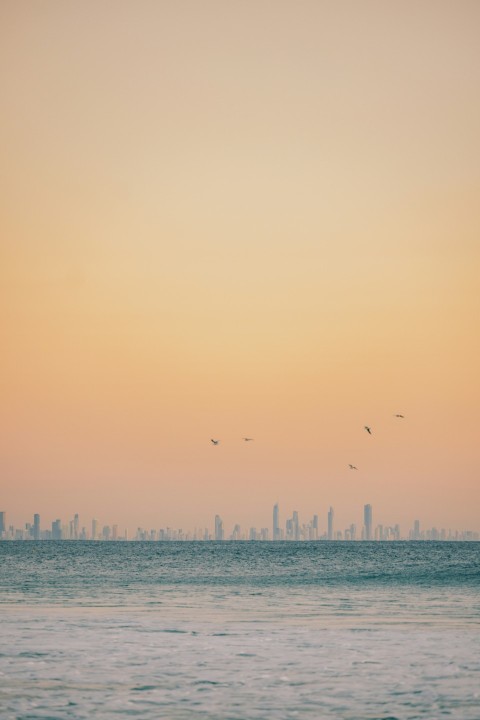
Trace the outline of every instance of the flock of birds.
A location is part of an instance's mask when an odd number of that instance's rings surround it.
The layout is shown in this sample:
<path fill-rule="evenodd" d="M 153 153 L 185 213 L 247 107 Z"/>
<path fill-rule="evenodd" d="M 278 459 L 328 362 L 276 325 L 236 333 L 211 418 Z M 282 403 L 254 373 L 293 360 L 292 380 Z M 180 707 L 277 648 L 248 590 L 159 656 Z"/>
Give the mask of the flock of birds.
<path fill-rule="evenodd" d="M 220 440 L 216 439 L 211 439 L 211 443 L 214 445 L 218 445 L 220 442 Z M 254 440 L 254 438 L 245 437 L 242 439 L 246 442 L 250 442 Z"/>
<path fill-rule="evenodd" d="M 213 438 L 209 440 L 215 447 L 220 443 L 220 439 L 213 439 Z M 372 430 L 370 426 L 366 425 L 365 424 L 364 428 L 366 432 L 370 435 L 372 435 Z M 405 417 L 403 414 L 397 413 L 393 416 L 400 419 L 404 419 Z M 348 467 L 352 470 L 359 470 L 355 465 L 349 463 Z M 243 439 L 244 442 L 251 442 L 255 438 L 245 437 Z"/>

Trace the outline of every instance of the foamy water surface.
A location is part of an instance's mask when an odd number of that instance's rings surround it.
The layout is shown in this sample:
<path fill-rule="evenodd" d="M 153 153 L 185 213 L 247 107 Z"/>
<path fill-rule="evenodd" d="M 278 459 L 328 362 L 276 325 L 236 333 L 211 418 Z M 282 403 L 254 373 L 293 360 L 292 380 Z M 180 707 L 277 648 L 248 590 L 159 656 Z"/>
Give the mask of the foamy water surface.
<path fill-rule="evenodd" d="M 472 720 L 480 718 L 480 544 L 470 543 L 161 543 L 0 542 L 0 717 L 27 720 L 38 718 L 112 718 L 121 717 L 228 720 L 306 718 L 378 719 L 449 718 Z"/>

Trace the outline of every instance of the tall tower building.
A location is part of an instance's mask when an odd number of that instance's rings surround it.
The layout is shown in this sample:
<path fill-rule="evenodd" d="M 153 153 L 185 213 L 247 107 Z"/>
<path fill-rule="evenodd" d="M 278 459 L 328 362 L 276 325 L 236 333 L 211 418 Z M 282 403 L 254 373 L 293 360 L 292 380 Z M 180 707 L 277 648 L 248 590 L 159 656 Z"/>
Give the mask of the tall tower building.
<path fill-rule="evenodd" d="M 334 538 L 334 510 L 331 506 L 328 512 L 328 540 L 333 540 Z"/>
<path fill-rule="evenodd" d="M 420 521 L 415 519 L 414 524 L 413 539 L 415 540 L 419 540 L 420 538 Z"/>
<path fill-rule="evenodd" d="M 286 523 L 285 536 L 287 540 L 293 540 L 293 520 L 289 517 L 286 521 Z"/>
<path fill-rule="evenodd" d="M 297 541 L 300 539 L 300 533 L 299 520 L 298 511 L 294 511 L 293 514 L 293 526 L 294 540 Z"/>
<path fill-rule="evenodd" d="M 280 538 L 279 513 L 279 506 L 277 502 L 274 506 L 273 511 L 273 540 L 279 540 Z"/>
<path fill-rule="evenodd" d="M 220 541 L 224 540 L 224 536 L 223 523 L 219 515 L 215 515 L 215 540 Z"/>
<path fill-rule="evenodd" d="M 365 539 L 366 541 L 372 540 L 372 507 L 369 503 L 364 506 L 364 517 Z"/>
<path fill-rule="evenodd" d="M 93 520 L 92 518 L 91 536 L 91 540 L 97 540 L 98 536 L 98 520 L 94 518 Z"/>
<path fill-rule="evenodd" d="M 33 536 L 34 540 L 39 540 L 40 538 L 40 515 L 38 514 L 34 514 L 33 532 Z"/>
<path fill-rule="evenodd" d="M 79 538 L 79 515 L 75 513 L 73 524 L 73 539 L 78 540 Z"/>
<path fill-rule="evenodd" d="M 0 513 L 0 539 L 6 531 L 6 512 L 2 511 Z"/>

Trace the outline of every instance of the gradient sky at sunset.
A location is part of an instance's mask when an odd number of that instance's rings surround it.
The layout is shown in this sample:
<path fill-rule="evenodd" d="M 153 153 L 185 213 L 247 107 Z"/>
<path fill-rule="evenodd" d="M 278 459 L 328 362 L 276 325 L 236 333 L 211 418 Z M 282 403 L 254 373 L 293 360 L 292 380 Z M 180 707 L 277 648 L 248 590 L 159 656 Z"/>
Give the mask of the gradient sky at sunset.
<path fill-rule="evenodd" d="M 2 0 L 0 6 L 1 140 L 0 173 L 0 283 L 1 301 L 0 506 L 18 526 L 39 511 L 45 523 L 74 515 L 137 528 L 212 526 L 214 513 L 220 513 L 226 525 L 270 525 L 271 507 L 278 500 L 283 518 L 295 508 L 304 520 L 317 511 L 323 529 L 329 504 L 335 507 L 337 529 L 360 520 L 364 502 L 373 503 L 375 523 L 400 523 L 404 532 L 418 516 L 424 524 L 480 530 L 479 432 L 480 304 L 480 3 L 468 0 L 347 1 L 99 0 Z"/>

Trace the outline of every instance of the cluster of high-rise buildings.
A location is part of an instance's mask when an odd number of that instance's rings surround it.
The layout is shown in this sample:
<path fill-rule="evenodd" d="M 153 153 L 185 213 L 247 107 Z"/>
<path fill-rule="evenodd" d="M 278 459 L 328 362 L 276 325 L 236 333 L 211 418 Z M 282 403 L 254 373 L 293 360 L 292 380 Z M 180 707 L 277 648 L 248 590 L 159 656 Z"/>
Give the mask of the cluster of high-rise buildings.
<path fill-rule="evenodd" d="M 277 502 L 273 508 L 272 529 L 265 527 L 258 529 L 253 526 L 244 531 L 239 524 L 235 524 L 231 532 L 227 535 L 220 515 L 215 516 L 213 532 L 207 528 L 185 531 L 181 529 L 165 528 L 147 530 L 139 527 L 134 535 L 129 537 L 127 530 L 119 531 L 118 525 L 100 525 L 97 519 L 93 518 L 89 527 L 81 526 L 78 514 L 64 524 L 59 518 L 52 522 L 50 527 L 42 529 L 39 514 L 33 515 L 33 522 L 26 523 L 22 529 L 7 525 L 6 512 L 0 512 L 0 540 L 63 540 L 118 541 L 122 540 L 145 541 L 340 541 L 390 541 L 395 540 L 476 541 L 480 539 L 478 532 L 467 530 L 462 531 L 440 528 L 421 529 L 420 520 L 415 520 L 413 526 L 406 536 L 402 535 L 398 524 L 391 526 L 378 524 L 374 527 L 372 506 L 368 504 L 364 505 L 363 524 L 358 530 L 355 523 L 343 529 L 336 528 L 333 506 L 329 508 L 326 519 L 326 528 L 322 533 L 319 523 L 319 517 L 316 513 L 310 521 L 301 524 L 298 511 L 294 511 L 281 527 L 279 506 Z"/>

